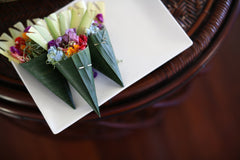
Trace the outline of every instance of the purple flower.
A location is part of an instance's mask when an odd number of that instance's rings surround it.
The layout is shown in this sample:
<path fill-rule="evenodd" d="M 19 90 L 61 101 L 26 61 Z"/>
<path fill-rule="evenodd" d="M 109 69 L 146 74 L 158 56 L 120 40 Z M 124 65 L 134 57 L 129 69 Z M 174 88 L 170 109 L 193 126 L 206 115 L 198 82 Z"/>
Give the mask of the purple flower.
<path fill-rule="evenodd" d="M 60 38 L 62 38 L 61 43 L 61 45 L 67 45 L 69 42 L 69 36 L 66 34 L 65 34 Z"/>
<path fill-rule="evenodd" d="M 94 78 L 96 78 L 98 74 L 96 70 L 93 68 L 92 67 L 93 73 Z"/>
<path fill-rule="evenodd" d="M 54 40 L 52 40 L 48 42 L 48 49 L 52 46 L 57 47 L 56 41 Z"/>
<path fill-rule="evenodd" d="M 76 32 L 76 30 L 77 29 L 74 28 L 66 30 L 65 35 L 69 36 L 68 37 L 68 40 L 71 41 L 73 41 L 77 43 L 79 42 L 79 37 Z"/>
<path fill-rule="evenodd" d="M 101 13 L 99 15 L 98 13 L 96 17 L 102 24 L 104 20 L 103 17 L 103 16 Z"/>
<path fill-rule="evenodd" d="M 24 32 L 28 32 L 31 27 L 32 26 L 29 26 L 25 28 Z"/>
<path fill-rule="evenodd" d="M 74 28 L 70 28 L 72 29 L 67 29 L 65 32 L 65 34 L 69 35 L 71 33 L 75 33 L 76 35 L 76 29 Z"/>
<path fill-rule="evenodd" d="M 64 38 L 60 36 L 61 37 L 59 37 L 55 40 L 56 44 L 56 47 L 63 47 L 65 46 L 63 45 L 68 42 L 66 42 L 62 39 Z M 64 43 L 64 42 L 65 42 L 66 43 Z"/>
<path fill-rule="evenodd" d="M 18 53 L 16 54 L 21 55 L 20 52 L 16 47 L 12 46 L 10 48 L 11 53 Z"/>
<path fill-rule="evenodd" d="M 98 27 L 101 31 L 104 27 L 102 24 L 99 24 Z"/>

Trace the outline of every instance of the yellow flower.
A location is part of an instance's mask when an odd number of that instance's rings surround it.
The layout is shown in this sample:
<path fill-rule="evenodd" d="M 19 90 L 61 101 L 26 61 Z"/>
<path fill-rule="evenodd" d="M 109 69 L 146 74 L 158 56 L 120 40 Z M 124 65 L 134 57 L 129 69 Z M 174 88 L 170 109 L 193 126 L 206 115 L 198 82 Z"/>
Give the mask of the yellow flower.
<path fill-rule="evenodd" d="M 73 47 L 70 47 L 68 48 L 66 53 L 64 54 L 68 57 L 69 57 L 78 52 L 79 50 L 79 45 L 73 45 Z"/>
<path fill-rule="evenodd" d="M 76 45 L 73 45 L 74 49 L 74 53 L 77 53 L 79 50 L 80 46 L 78 44 L 74 44 Z"/>
<path fill-rule="evenodd" d="M 67 50 L 67 52 L 65 53 L 67 57 L 69 57 L 73 55 L 73 53 L 74 49 L 71 47 L 70 46 Z"/>

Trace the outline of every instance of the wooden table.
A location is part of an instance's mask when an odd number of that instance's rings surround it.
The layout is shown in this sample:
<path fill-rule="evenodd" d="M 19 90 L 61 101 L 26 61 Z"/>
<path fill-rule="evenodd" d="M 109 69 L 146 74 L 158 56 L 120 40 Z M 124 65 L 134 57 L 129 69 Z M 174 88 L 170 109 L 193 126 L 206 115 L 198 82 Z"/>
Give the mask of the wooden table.
<path fill-rule="evenodd" d="M 238 49 L 240 18 L 222 46 L 219 46 L 226 36 L 236 18 L 239 1 L 209 1 L 202 11 L 197 20 L 198 25 L 193 25 L 186 29 L 194 42 L 193 47 L 143 79 L 105 104 L 102 112 L 105 118 L 98 120 L 94 114 L 88 116 L 57 136 L 51 134 L 43 119 L 23 85 L 10 66 L 6 61 L 1 61 L 0 68 L 8 68 L 1 71 L 0 77 L 1 81 L 0 86 L 0 109 L 2 114 L 0 118 L 1 129 L 0 136 L 0 159 L 41 159 L 45 158 L 52 159 L 76 158 L 89 159 L 185 159 L 239 159 L 239 130 L 238 125 L 240 121 L 239 116 L 239 80 L 240 76 L 236 70 L 239 66 L 238 59 L 240 58 Z M 186 26 L 186 21 L 181 22 L 181 15 L 173 7 L 180 8 L 184 5 L 177 6 L 177 1 L 164 1 L 177 19 Z M 205 65 L 213 58 L 210 65 Z"/>

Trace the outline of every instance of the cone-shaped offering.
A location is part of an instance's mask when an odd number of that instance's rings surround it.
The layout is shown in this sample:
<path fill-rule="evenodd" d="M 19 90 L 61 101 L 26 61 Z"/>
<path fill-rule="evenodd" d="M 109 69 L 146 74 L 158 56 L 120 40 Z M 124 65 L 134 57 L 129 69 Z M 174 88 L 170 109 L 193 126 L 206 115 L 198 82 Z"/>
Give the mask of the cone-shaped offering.
<path fill-rule="evenodd" d="M 115 56 L 110 40 L 107 30 L 104 28 L 96 33 L 89 36 L 89 44 L 93 66 L 95 68 L 113 80 L 121 86 L 123 86 L 123 82 L 121 76 L 118 66 Z"/>
<path fill-rule="evenodd" d="M 87 42 L 88 38 L 84 35 L 77 35 L 75 27 L 74 29 L 67 29 L 64 35 L 59 37 L 55 40 L 50 41 L 48 44 L 49 48 L 47 58 L 48 56 L 48 62 L 54 65 L 69 82 L 83 98 L 92 108 L 100 117 L 100 115 L 97 98 L 95 88 L 93 73 L 91 59 L 89 49 L 87 46 Z"/>
<path fill-rule="evenodd" d="M 73 108 L 75 108 L 74 104 L 73 103 L 72 96 L 70 90 L 70 89 L 66 80 L 61 74 L 58 70 L 54 69 L 51 64 L 46 64 L 47 57 L 46 54 L 43 54 L 35 58 L 28 62 L 22 63 L 20 65 L 29 72 L 44 85 L 56 95 L 63 100 L 69 105 Z"/>
<path fill-rule="evenodd" d="M 100 117 L 100 114 L 98 106 L 97 96 L 96 96 L 94 80 L 90 55 L 89 49 L 87 48 L 75 54 L 65 60 L 60 61 L 60 62 L 55 65 L 57 68 L 78 92 L 92 108 Z"/>
<path fill-rule="evenodd" d="M 93 3 L 89 3 L 88 8 L 90 10 L 96 10 L 94 20 L 91 25 L 86 31 L 88 35 L 89 39 L 89 47 L 93 64 L 93 67 L 104 74 L 117 83 L 121 86 L 124 86 L 123 83 L 119 69 L 115 55 L 113 49 L 108 32 L 107 32 L 106 28 L 103 23 L 104 21 L 104 12 L 105 8 L 104 6 L 104 2 L 98 2 Z"/>
<path fill-rule="evenodd" d="M 8 36 L 5 32 L 0 38 L 0 53 L 7 57 L 11 61 L 18 63 L 29 72 L 45 86 L 57 96 L 73 108 L 75 108 L 69 86 L 65 78 L 60 74 L 58 70 L 54 69 L 50 64 L 46 64 L 47 56 L 47 51 L 40 45 L 31 40 L 27 35 L 31 27 L 27 27 L 26 30 L 22 24 L 19 22 L 13 26 L 17 29 L 10 28 L 9 30 L 12 36 L 12 37 Z M 36 39 L 43 40 L 41 44 L 44 46 L 44 39 L 41 37 L 35 36 Z"/>

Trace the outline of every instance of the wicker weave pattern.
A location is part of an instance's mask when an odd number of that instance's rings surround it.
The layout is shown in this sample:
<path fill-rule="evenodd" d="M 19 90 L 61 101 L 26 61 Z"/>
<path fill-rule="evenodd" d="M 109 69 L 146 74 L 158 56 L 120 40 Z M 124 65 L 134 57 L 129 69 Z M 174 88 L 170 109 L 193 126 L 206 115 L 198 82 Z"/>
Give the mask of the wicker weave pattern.
<path fill-rule="evenodd" d="M 200 15 L 206 4 L 206 0 L 163 0 L 163 2 L 182 27 L 185 31 L 188 31 L 197 20 Z"/>

